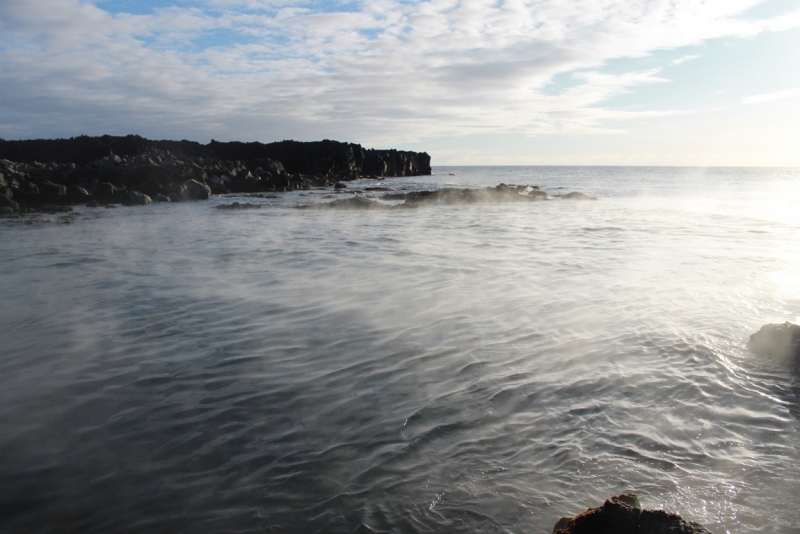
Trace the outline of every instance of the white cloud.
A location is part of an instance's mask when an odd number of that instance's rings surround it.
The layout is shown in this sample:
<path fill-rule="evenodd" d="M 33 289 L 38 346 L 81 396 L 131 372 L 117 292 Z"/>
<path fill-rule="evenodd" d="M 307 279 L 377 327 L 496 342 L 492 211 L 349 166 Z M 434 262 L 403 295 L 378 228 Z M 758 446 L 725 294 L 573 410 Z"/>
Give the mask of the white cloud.
<path fill-rule="evenodd" d="M 701 56 L 697 55 L 686 55 L 674 60 L 669 64 L 674 65 L 678 65 L 691 60 L 697 59 Z"/>
<path fill-rule="evenodd" d="M 134 132 L 155 137 L 258 140 L 338 138 L 374 145 L 404 143 L 418 138 L 486 132 L 525 133 L 615 131 L 617 122 L 654 114 L 603 108 L 601 103 L 638 85 L 664 82 L 654 71 L 607 75 L 596 70 L 611 58 L 643 57 L 655 51 L 698 44 L 710 38 L 751 36 L 770 28 L 771 22 L 751 22 L 738 17 L 759 0 L 534 0 L 433 0 L 414 3 L 392 0 L 347 3 L 347 9 L 332 13 L 316 12 L 313 3 L 284 0 L 207 0 L 191 8 L 168 7 L 148 15 L 110 14 L 88 0 L 3 0 L 0 9 L 0 136 L 17 137 Z M 556 74 L 582 69 L 574 78 L 582 83 L 553 97 L 541 91 Z M 689 55 L 672 63 L 693 59 Z"/>
<path fill-rule="evenodd" d="M 791 98 L 795 98 L 800 97 L 800 87 L 797 88 L 762 94 L 747 97 L 742 100 L 742 104 L 750 105 Z"/>

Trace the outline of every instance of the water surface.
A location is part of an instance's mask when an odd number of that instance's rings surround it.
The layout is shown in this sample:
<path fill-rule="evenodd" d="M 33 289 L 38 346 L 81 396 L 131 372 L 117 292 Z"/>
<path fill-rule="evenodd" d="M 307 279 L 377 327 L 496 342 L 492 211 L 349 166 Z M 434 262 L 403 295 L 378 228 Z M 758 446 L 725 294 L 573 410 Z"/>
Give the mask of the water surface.
<path fill-rule="evenodd" d="M 232 200 L 101 210 L 82 209 L 74 224 L 57 224 L 58 215 L 33 224 L 0 221 L 0 532 L 471 532 L 548 533 L 560 515 L 572 515 L 620 491 L 635 490 L 647 507 L 662 507 L 707 525 L 714 533 L 799 533 L 800 372 L 746 352 L 746 337 L 767 322 L 800 321 L 800 170 L 551 167 L 437 168 L 431 177 L 388 179 L 383 184 L 396 190 L 533 183 L 552 193 L 576 190 L 600 197 L 596 202 L 560 201 L 496 205 L 434 206 L 413 210 L 335 212 L 296 210 L 293 205 L 324 200 L 325 192 L 288 193 L 276 199 L 250 199 L 266 207 L 246 212 L 220 212 L 212 206 Z"/>

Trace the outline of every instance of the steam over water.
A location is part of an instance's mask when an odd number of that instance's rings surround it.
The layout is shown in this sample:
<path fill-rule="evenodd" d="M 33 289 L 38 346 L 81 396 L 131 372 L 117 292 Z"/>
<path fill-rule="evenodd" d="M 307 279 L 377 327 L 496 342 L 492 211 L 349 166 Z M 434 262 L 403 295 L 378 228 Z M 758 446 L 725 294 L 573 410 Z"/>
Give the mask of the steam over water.
<path fill-rule="evenodd" d="M 661 507 L 702 523 L 715 533 L 800 533 L 800 371 L 747 353 L 745 340 L 764 323 L 800 320 L 800 171 L 744 169 L 437 167 L 431 177 L 386 180 L 387 187 L 419 189 L 495 185 L 499 183 L 537 184 L 551 194 L 579 190 L 601 200 L 426 207 L 399 211 L 315 211 L 290 209 L 296 204 L 320 200 L 324 191 L 263 200 L 264 209 L 224 213 L 211 206 L 232 200 L 105 210 L 77 209 L 89 217 L 69 225 L 0 223 L 0 532 L 468 532 L 549 533 L 560 515 L 572 515 L 620 491 L 635 490 L 647 508 Z"/>

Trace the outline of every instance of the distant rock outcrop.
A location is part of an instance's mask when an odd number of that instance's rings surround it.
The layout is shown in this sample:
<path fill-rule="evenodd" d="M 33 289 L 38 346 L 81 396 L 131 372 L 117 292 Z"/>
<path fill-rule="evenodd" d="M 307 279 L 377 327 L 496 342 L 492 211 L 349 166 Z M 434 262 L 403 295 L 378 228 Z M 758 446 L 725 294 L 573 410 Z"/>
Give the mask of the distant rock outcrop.
<path fill-rule="evenodd" d="M 511 185 L 501 184 L 495 187 L 477 188 L 446 188 L 434 190 L 403 192 L 391 192 L 379 197 L 382 202 L 358 196 L 350 198 L 299 206 L 304 209 L 337 209 L 372 210 L 376 209 L 397 210 L 439 205 L 518 203 L 546 201 L 552 199 L 594 199 L 580 193 L 574 193 L 561 197 L 557 196 L 551 197 L 537 186 L 529 185 Z M 387 188 L 372 188 L 383 191 Z M 362 191 L 349 191 L 354 194 Z"/>
<path fill-rule="evenodd" d="M 631 493 L 612 496 L 601 507 L 588 509 L 575 517 L 561 517 L 554 527 L 553 534 L 711 534 L 706 528 L 697 523 L 685 521 L 681 516 L 660 510 L 643 510 L 637 496 Z"/>
<path fill-rule="evenodd" d="M 206 199 L 211 195 L 238 192 L 277 192 L 330 186 L 335 183 L 367 176 L 411 176 L 431 173 L 429 154 L 391 150 L 365 150 L 360 145 L 327 140 L 316 142 L 283 141 L 269 144 L 213 141 L 206 145 L 188 141 L 154 141 L 130 135 L 125 137 L 104 136 L 96 137 L 81 136 L 69 139 L 8 141 L 0 139 L 0 193 L 23 208 L 41 210 L 43 206 L 66 206 L 78 203 L 132 203 L 129 192 L 139 193 L 152 199 L 177 201 Z M 143 197 L 135 197 L 134 203 L 140 204 Z"/>

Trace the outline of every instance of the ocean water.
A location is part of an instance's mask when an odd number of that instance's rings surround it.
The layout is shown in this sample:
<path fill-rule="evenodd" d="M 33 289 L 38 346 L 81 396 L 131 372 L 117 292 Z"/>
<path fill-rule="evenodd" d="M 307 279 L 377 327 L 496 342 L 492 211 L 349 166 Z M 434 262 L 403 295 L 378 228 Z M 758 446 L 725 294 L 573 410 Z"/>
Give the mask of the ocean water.
<path fill-rule="evenodd" d="M 573 515 L 621 491 L 636 491 L 645 506 L 679 513 L 717 533 L 800 533 L 800 370 L 748 353 L 745 340 L 764 323 L 800 320 L 800 170 L 576 167 L 436 167 L 430 177 L 387 179 L 381 185 L 400 190 L 534 183 L 551 193 L 579 190 L 600 200 L 426 207 L 399 211 L 322 211 L 293 209 L 298 204 L 328 200 L 324 191 L 286 193 L 275 199 L 252 199 L 261 210 L 225 213 L 212 207 L 232 200 L 115 209 L 80 209 L 69 225 L 58 215 L 0 224 L 0 532 L 268 532 L 549 533 L 560 515 Z M 376 186 L 367 180 L 349 187 Z"/>

